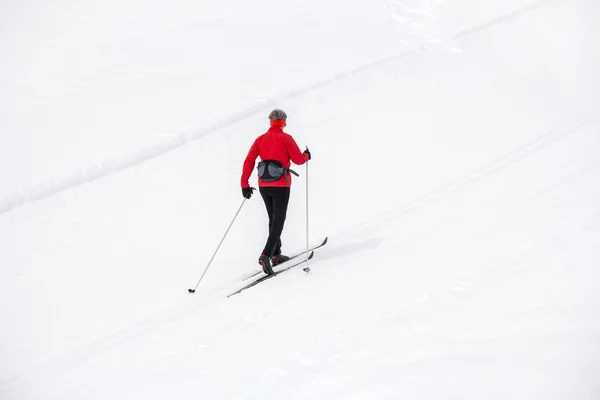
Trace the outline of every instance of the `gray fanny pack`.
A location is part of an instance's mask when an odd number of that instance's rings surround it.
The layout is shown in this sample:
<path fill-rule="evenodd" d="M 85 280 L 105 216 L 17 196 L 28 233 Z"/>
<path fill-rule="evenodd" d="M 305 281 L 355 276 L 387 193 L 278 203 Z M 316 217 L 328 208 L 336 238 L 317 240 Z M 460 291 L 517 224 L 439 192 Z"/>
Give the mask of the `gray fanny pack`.
<path fill-rule="evenodd" d="M 260 162 L 259 163 L 257 169 L 259 178 L 266 182 L 273 182 L 278 180 L 285 176 L 287 182 L 289 182 L 289 172 L 299 177 L 299 174 L 292 170 L 284 167 L 279 161 L 275 160 L 265 160 Z"/>

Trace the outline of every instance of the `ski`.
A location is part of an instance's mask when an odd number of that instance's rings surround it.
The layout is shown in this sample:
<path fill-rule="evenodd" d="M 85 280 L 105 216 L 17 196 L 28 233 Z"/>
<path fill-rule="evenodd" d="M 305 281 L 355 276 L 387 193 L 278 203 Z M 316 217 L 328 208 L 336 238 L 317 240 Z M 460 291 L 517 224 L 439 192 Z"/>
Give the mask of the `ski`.
<path fill-rule="evenodd" d="M 266 275 L 259 278 L 255 280 L 227 296 L 228 297 L 238 294 L 245 290 L 250 288 L 260 283 L 277 276 L 277 275 L 291 269 L 304 263 L 308 260 L 312 259 L 314 255 L 314 250 L 310 252 L 310 253 L 307 259 L 302 260 L 287 266 L 271 275 Z"/>
<path fill-rule="evenodd" d="M 327 244 L 328 238 L 329 237 L 326 237 L 321 244 L 320 244 L 302 252 L 289 257 L 291 258 L 290 259 L 286 261 L 275 266 L 273 267 L 278 267 L 286 264 L 290 262 L 290 261 L 299 257 L 308 253 L 306 252 L 313 252 L 317 249 Z M 245 281 L 258 275 L 264 272 L 262 271 L 258 271 L 245 278 L 244 281 Z"/>

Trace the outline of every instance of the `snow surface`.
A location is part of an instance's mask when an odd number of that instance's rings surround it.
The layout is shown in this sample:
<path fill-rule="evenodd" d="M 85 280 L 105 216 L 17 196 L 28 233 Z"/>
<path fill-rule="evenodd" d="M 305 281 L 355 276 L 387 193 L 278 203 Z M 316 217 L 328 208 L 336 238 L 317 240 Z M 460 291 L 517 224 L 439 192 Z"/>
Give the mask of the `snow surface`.
<path fill-rule="evenodd" d="M 96 2 L 54 1 L 35 3 L 11 1 L 0 4 L 0 339 L 0 399 L 600 399 L 600 111 L 600 4 L 595 0 L 518 1 L 334 0 L 184 2 L 110 1 Z M 285 252 L 293 253 L 305 248 L 307 180 L 311 243 L 329 235 L 329 243 L 315 254 L 310 275 L 297 268 L 228 299 L 257 268 L 256 260 L 266 238 L 266 214 L 258 195 L 246 202 L 195 295 L 187 292 L 198 280 L 242 201 L 239 185 L 242 161 L 253 139 L 267 129 L 267 114 L 276 106 L 288 112 L 288 129 L 302 147 L 309 145 L 314 158 L 295 180 L 283 239 Z"/>

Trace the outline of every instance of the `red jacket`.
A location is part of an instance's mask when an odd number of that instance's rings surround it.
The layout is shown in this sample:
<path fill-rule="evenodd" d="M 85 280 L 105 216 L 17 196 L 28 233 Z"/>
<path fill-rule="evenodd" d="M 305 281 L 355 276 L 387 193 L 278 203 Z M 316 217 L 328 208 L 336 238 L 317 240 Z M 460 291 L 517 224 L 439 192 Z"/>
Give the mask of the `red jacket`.
<path fill-rule="evenodd" d="M 281 128 L 275 127 L 271 127 L 267 132 L 256 139 L 250 149 L 243 165 L 243 170 L 241 180 L 241 188 L 249 187 L 249 180 L 255 165 L 256 158 L 260 156 L 261 160 L 278 160 L 286 169 L 291 166 L 290 160 L 299 166 L 308 161 L 308 155 L 302 153 L 292 136 L 284 132 Z M 291 173 L 287 177 L 283 176 L 279 180 L 271 182 L 265 182 L 259 178 L 259 186 L 283 187 L 287 187 L 291 186 Z"/>

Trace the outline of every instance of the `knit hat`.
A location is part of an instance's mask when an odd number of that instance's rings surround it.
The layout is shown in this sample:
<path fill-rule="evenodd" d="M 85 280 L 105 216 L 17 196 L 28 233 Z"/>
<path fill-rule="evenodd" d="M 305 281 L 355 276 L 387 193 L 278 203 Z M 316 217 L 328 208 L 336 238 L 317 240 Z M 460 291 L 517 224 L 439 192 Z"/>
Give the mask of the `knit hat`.
<path fill-rule="evenodd" d="M 269 115 L 269 119 L 272 120 L 283 120 L 287 119 L 287 115 L 286 114 L 283 110 L 279 109 L 274 109 Z"/>
<path fill-rule="evenodd" d="M 285 112 L 283 110 L 279 109 L 275 109 L 269 114 L 270 124 L 273 127 L 283 128 L 287 125 L 286 122 L 287 116 Z"/>

